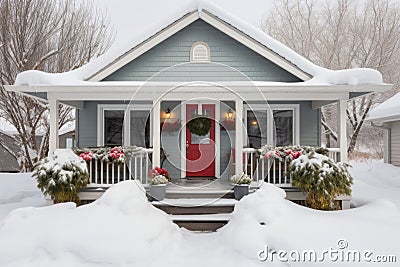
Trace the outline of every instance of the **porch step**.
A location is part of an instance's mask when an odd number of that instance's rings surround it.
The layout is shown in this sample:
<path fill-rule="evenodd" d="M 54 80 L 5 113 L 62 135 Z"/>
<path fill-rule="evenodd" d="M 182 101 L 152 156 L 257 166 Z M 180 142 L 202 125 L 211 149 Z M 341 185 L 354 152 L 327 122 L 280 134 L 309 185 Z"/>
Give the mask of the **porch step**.
<path fill-rule="evenodd" d="M 214 214 L 229 213 L 233 211 L 234 207 L 238 200 L 232 199 L 217 199 L 199 198 L 197 199 L 165 199 L 161 202 L 157 201 L 153 201 L 152 204 L 158 208 L 169 214 L 178 215 L 184 215 L 207 214 Z"/>
<path fill-rule="evenodd" d="M 192 215 L 170 215 L 171 219 L 179 226 L 192 231 L 197 231 L 206 232 L 215 231 L 223 226 L 229 222 L 231 214 L 227 213 L 222 213 L 220 214 L 214 214 Z"/>
<path fill-rule="evenodd" d="M 198 199 L 233 199 L 234 197 L 233 189 L 228 189 L 224 190 L 218 189 L 219 190 L 213 189 L 196 189 L 184 188 L 180 189 L 176 188 L 167 188 L 166 193 L 166 198 L 171 199 L 191 199 L 189 198 Z M 252 193 L 256 191 L 256 188 L 250 188 L 248 193 Z"/>

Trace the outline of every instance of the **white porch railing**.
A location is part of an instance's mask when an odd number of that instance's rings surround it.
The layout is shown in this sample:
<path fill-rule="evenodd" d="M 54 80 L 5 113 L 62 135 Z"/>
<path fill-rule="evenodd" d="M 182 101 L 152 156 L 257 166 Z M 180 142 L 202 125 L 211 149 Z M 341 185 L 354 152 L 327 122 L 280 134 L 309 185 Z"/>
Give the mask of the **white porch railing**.
<path fill-rule="evenodd" d="M 288 159 L 281 161 L 273 159 L 267 158 L 259 157 L 257 149 L 251 148 L 243 148 L 244 160 L 244 167 L 243 169 L 246 174 L 249 175 L 252 180 L 258 182 L 263 180 L 269 183 L 275 184 L 280 187 L 292 187 L 292 178 L 286 174 L 290 163 Z M 340 157 L 340 148 L 328 148 L 328 154 L 336 163 Z"/>
<path fill-rule="evenodd" d="M 134 155 L 126 157 L 125 162 L 121 164 L 115 163 L 108 163 L 101 160 L 97 160 L 93 159 L 88 162 L 88 167 L 90 179 L 89 186 L 102 186 L 107 187 L 111 185 L 122 181 L 131 180 L 140 180 L 140 183 L 147 184 L 148 173 L 151 167 L 150 155 L 154 151 L 151 149 L 144 149 L 143 151 L 137 152 Z"/>

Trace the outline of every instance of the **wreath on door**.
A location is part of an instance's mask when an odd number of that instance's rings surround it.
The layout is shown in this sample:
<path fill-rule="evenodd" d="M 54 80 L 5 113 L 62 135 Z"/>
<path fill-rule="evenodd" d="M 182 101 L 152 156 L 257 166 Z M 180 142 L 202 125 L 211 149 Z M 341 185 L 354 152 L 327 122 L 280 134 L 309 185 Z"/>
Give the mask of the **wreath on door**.
<path fill-rule="evenodd" d="M 204 136 L 210 132 L 211 126 L 211 119 L 207 117 L 204 117 L 200 116 L 194 118 L 189 121 L 187 126 L 188 126 L 190 132 L 193 134 L 200 136 Z"/>

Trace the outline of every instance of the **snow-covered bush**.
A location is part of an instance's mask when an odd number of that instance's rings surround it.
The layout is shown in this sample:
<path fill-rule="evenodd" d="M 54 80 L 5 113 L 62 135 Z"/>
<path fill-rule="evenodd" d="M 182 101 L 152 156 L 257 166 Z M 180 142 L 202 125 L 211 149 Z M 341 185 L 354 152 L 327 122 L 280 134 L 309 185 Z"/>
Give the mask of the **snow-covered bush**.
<path fill-rule="evenodd" d="M 351 193 L 352 178 L 348 170 L 349 165 L 345 163 L 335 163 L 334 160 L 326 156 L 313 151 L 302 155 L 291 162 L 288 171 L 292 178 L 292 185 L 301 189 L 307 196 L 306 201 L 306 205 L 314 209 L 329 210 L 340 209 L 334 200 L 338 195 L 350 195 Z"/>
<path fill-rule="evenodd" d="M 239 174 L 241 175 L 236 175 L 236 174 L 232 176 L 230 180 L 231 182 L 231 183 L 240 185 L 243 184 L 250 184 L 252 181 L 250 177 L 246 174 L 244 173 Z"/>
<path fill-rule="evenodd" d="M 77 156 L 72 150 L 66 149 L 56 150 L 52 155 L 43 159 L 35 164 L 32 176 L 36 178 L 38 182 L 38 187 L 45 195 L 49 195 L 55 203 L 66 202 L 79 202 L 78 190 L 87 186 L 89 180 L 89 176 L 86 163 L 83 159 Z"/>

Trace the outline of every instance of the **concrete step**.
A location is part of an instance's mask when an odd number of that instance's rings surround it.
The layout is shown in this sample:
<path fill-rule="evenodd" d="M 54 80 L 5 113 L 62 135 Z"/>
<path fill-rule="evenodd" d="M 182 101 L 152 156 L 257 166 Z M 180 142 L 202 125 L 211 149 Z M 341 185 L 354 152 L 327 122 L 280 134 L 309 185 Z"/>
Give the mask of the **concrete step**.
<path fill-rule="evenodd" d="M 180 215 L 210 214 L 229 213 L 233 211 L 234 207 L 237 202 L 235 199 L 219 199 L 199 198 L 195 199 L 192 198 L 188 199 L 165 199 L 162 201 L 153 201 L 152 204 L 156 207 L 164 211 L 169 214 Z"/>
<path fill-rule="evenodd" d="M 230 214 L 228 213 L 226 214 L 213 214 L 191 215 L 170 215 L 172 220 L 179 226 L 192 231 L 210 232 L 215 231 L 223 226 L 229 222 L 230 218 Z"/>

